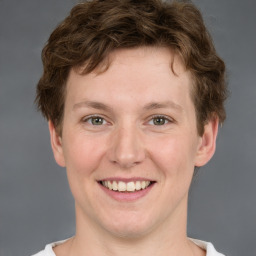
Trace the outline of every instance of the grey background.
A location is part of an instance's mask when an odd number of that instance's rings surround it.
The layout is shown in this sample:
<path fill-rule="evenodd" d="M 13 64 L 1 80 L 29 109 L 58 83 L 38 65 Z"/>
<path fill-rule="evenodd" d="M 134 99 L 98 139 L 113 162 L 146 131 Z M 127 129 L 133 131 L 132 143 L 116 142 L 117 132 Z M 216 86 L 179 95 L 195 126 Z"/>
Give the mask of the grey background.
<path fill-rule="evenodd" d="M 0 0 L 0 256 L 30 255 L 42 249 L 47 243 L 72 236 L 75 232 L 74 203 L 67 184 L 65 170 L 60 168 L 55 164 L 50 147 L 47 125 L 33 104 L 36 84 L 42 72 L 40 52 L 50 33 L 57 24 L 67 15 L 69 10 L 77 1 L 73 0 Z M 218 52 L 224 59 L 227 65 L 231 95 L 226 105 L 228 117 L 224 127 L 220 130 L 217 142 L 217 151 L 213 159 L 206 167 L 202 168 L 191 190 L 189 206 L 188 234 L 193 237 L 212 241 L 217 249 L 230 256 L 238 256 L 243 255 L 252 256 L 256 255 L 256 141 L 256 49 L 256 2 L 252 0 L 196 0 L 195 2 L 202 11 L 207 25 L 213 36 Z"/>

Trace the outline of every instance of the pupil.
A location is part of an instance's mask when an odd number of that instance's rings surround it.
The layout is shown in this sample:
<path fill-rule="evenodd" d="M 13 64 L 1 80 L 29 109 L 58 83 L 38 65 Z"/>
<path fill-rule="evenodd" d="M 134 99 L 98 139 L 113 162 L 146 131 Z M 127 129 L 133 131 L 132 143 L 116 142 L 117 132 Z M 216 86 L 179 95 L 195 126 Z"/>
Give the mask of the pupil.
<path fill-rule="evenodd" d="M 103 122 L 102 118 L 97 117 L 93 117 L 95 118 L 92 118 L 92 123 L 95 125 L 101 125 Z"/>
<path fill-rule="evenodd" d="M 155 118 L 154 120 L 154 124 L 157 125 L 161 125 L 165 124 L 165 119 L 163 118 Z"/>

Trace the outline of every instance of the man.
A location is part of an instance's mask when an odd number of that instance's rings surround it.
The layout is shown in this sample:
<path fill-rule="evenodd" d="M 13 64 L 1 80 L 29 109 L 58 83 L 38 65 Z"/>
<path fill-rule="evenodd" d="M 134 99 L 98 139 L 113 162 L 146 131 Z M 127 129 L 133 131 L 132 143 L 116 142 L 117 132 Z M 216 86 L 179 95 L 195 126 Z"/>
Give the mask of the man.
<path fill-rule="evenodd" d="M 70 187 L 75 200 L 76 216 L 76 235 L 68 240 L 47 245 L 45 250 L 36 255 L 66 256 L 71 255 L 189 255 L 206 256 L 222 255 L 215 250 L 212 244 L 188 238 L 186 233 L 188 192 L 195 168 L 205 165 L 214 154 L 219 123 L 225 120 L 224 101 L 226 97 L 225 70 L 224 63 L 217 55 L 200 13 L 193 4 L 181 2 L 166 3 L 159 0 L 144 0 L 140 1 L 124 0 L 95 0 L 79 4 L 73 8 L 69 16 L 55 29 L 43 51 L 44 73 L 38 84 L 36 102 L 49 123 L 52 149 L 57 163 L 66 168 Z"/>

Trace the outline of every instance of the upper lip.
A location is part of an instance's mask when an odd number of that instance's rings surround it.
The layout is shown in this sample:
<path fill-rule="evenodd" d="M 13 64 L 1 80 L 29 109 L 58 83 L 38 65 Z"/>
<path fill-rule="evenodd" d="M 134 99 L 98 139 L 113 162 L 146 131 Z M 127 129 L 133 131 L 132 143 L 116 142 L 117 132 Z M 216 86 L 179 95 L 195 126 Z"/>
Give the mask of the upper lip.
<path fill-rule="evenodd" d="M 147 178 L 141 177 L 133 177 L 129 178 L 119 177 L 109 177 L 107 178 L 100 179 L 97 181 L 101 182 L 99 181 L 122 181 L 126 183 L 133 181 L 148 181 L 152 182 L 155 181 L 155 180 Z"/>

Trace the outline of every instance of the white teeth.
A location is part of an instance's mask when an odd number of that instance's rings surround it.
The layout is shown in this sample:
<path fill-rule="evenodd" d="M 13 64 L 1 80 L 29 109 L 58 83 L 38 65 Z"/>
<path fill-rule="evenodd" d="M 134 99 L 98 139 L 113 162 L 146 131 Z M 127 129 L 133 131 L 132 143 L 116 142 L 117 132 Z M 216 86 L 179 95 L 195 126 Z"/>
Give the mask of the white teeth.
<path fill-rule="evenodd" d="M 120 192 L 126 191 L 126 184 L 124 182 L 120 181 L 119 183 L 118 181 L 118 191 L 122 191 Z"/>
<path fill-rule="evenodd" d="M 134 192 L 136 189 L 136 191 L 141 190 L 146 188 L 150 185 L 150 181 L 133 181 L 126 183 L 122 181 L 102 181 L 102 185 L 111 190 L 122 192 L 126 192 L 124 191 L 130 192 Z"/>
<path fill-rule="evenodd" d="M 140 181 L 136 181 L 136 185 L 135 183 L 136 190 L 141 190 L 141 182 Z"/>
<path fill-rule="evenodd" d="M 112 184 L 109 180 L 107 183 L 108 188 L 112 190 L 113 189 Z"/>
<path fill-rule="evenodd" d="M 118 189 L 118 186 L 116 181 L 113 181 L 112 185 L 112 189 L 115 191 L 119 190 Z"/>
<path fill-rule="evenodd" d="M 131 192 L 135 191 L 135 186 L 134 182 L 128 182 L 126 185 L 126 190 Z"/>

